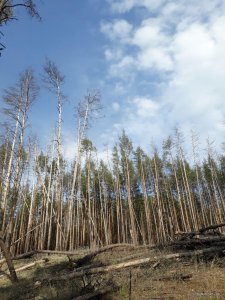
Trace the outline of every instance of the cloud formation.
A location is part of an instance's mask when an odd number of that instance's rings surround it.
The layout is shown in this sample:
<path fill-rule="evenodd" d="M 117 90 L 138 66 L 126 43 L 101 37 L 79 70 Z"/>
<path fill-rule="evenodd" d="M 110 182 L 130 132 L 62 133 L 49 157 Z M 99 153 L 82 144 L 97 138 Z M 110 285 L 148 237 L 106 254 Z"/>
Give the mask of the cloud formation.
<path fill-rule="evenodd" d="M 115 0 L 108 0 L 108 2 L 111 6 L 111 7 L 114 12 L 123 13 L 127 12 L 137 7 L 143 7 L 152 11 L 157 9 L 166 1 L 164 0 Z"/>
<path fill-rule="evenodd" d="M 224 99 L 225 93 L 225 86 L 224 82 L 225 74 L 225 2 L 220 0 L 211 1 L 207 0 L 198 1 L 194 0 L 187 1 L 151 0 L 128 0 L 114 1 L 108 0 L 110 7 L 117 19 L 102 23 L 101 30 L 108 39 L 108 45 L 105 56 L 108 61 L 108 73 L 110 77 L 121 81 L 125 91 L 127 78 L 131 76 L 135 78 L 134 85 L 140 86 L 141 82 L 151 85 L 152 81 L 156 82 L 157 94 L 153 89 L 137 90 L 136 94 L 127 94 L 127 108 L 122 112 L 124 117 L 119 126 L 117 121 L 117 128 L 124 126 L 127 130 L 138 135 L 137 140 L 146 137 L 147 127 L 150 131 L 149 135 L 155 137 L 169 135 L 176 125 L 187 135 L 191 129 L 199 132 L 202 140 L 207 138 L 216 139 L 220 144 L 223 140 L 223 126 L 225 111 Z M 138 14 L 143 16 L 137 20 L 124 13 L 137 10 L 143 8 L 149 14 Z"/>

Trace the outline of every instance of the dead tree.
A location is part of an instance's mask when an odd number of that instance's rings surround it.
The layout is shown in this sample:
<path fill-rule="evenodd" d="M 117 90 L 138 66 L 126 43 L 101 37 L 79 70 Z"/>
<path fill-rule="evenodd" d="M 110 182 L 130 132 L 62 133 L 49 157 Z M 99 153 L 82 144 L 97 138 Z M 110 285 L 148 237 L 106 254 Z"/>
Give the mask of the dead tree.
<path fill-rule="evenodd" d="M 56 145 L 57 155 L 57 171 L 55 175 L 56 185 L 56 199 L 57 213 L 56 217 L 58 220 L 57 224 L 56 243 L 56 250 L 60 250 L 62 246 L 62 240 L 60 224 L 62 224 L 62 213 L 61 180 L 62 176 L 61 169 L 61 158 L 62 160 L 61 151 L 61 138 L 62 116 L 62 109 L 63 101 L 65 100 L 65 96 L 62 92 L 62 86 L 65 80 L 65 78 L 60 72 L 55 63 L 48 59 L 47 58 L 43 68 L 44 72 L 43 81 L 46 86 L 52 93 L 56 95 L 57 101 L 58 118 L 57 127 L 57 137 L 56 141 L 57 147 Z"/>

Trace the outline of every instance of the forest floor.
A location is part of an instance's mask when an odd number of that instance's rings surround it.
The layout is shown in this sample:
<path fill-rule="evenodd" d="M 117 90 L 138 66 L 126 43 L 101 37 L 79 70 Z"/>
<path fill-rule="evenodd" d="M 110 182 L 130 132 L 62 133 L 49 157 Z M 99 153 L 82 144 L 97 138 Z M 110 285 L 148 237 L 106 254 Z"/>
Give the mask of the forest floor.
<path fill-rule="evenodd" d="M 148 263 L 133 267 L 124 268 L 103 273 L 92 274 L 87 274 L 84 269 L 83 275 L 72 278 L 68 276 L 74 272 L 75 261 L 88 253 L 85 249 L 82 255 L 81 250 L 69 258 L 65 255 L 60 255 L 36 254 L 30 258 L 18 260 L 14 261 L 15 269 L 31 264 L 29 269 L 18 271 L 17 273 L 19 281 L 12 284 L 7 274 L 7 268 L 5 263 L 1 265 L 0 274 L 0 300 L 40 300 L 63 299 L 67 300 L 76 299 L 81 300 L 86 299 L 145 300 L 162 299 L 160 300 L 179 299 L 187 299 L 206 300 L 225 299 L 225 255 L 195 256 L 188 258 L 178 258 L 166 260 L 159 260 L 163 255 L 167 255 L 174 252 L 167 250 L 152 249 L 141 247 L 138 248 L 122 246 L 121 247 L 113 248 L 98 254 L 81 265 L 92 265 L 92 270 L 96 270 L 100 266 L 115 265 L 122 262 L 136 260 L 148 257 L 152 258 L 155 262 Z M 115 291 L 89 298 L 88 294 L 105 288 L 110 290 L 111 288 Z M 87 295 L 81 299 L 80 295 Z"/>

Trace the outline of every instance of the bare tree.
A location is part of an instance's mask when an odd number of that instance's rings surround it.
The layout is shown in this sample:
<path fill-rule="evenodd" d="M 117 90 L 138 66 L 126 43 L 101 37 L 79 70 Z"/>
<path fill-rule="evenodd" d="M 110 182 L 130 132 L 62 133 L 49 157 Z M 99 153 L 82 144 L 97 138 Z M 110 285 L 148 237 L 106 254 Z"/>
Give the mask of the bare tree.
<path fill-rule="evenodd" d="M 85 136 L 87 130 L 90 125 L 90 122 L 92 118 L 99 116 L 99 112 L 100 112 L 102 108 L 101 103 L 101 96 L 98 90 L 92 93 L 88 93 L 85 97 L 84 100 L 79 103 L 76 109 L 77 113 L 78 124 L 77 137 L 77 144 L 76 159 L 73 171 L 73 176 L 70 196 L 69 199 L 69 212 L 67 231 L 67 240 L 69 244 L 71 250 L 73 247 L 74 237 L 71 236 L 71 226 L 73 222 L 73 209 L 75 185 L 76 184 L 81 155 L 81 146 Z"/>
<path fill-rule="evenodd" d="M 11 88 L 6 91 L 3 98 L 8 107 L 4 111 L 8 117 L 15 121 L 15 128 L 12 136 L 11 147 L 9 154 L 8 165 L 6 168 L 6 173 L 4 180 L 0 201 L 0 245 L 7 261 L 12 280 L 13 281 L 17 281 L 16 274 L 11 259 L 11 255 L 7 246 L 4 241 L 4 234 L 8 243 L 9 247 L 11 243 L 12 232 L 15 232 L 16 227 L 14 223 L 14 217 L 19 194 L 21 175 L 22 177 L 21 163 L 23 159 L 24 150 L 24 134 L 27 122 L 29 109 L 37 96 L 38 88 L 35 82 L 32 70 L 26 70 L 21 76 L 19 82 L 16 87 Z M 10 184 L 10 179 L 12 172 L 14 181 L 10 193 L 10 206 L 9 213 L 7 213 L 9 184 Z M 18 213 L 15 218 L 18 222 Z M 14 161 L 14 171 L 13 168 L 13 159 Z M 7 231 L 6 228 L 6 223 L 7 225 Z"/>
<path fill-rule="evenodd" d="M 20 186 L 20 182 L 22 174 L 22 167 L 24 151 L 24 136 L 28 118 L 28 113 L 33 103 L 36 99 L 38 94 L 39 89 L 35 81 L 34 76 L 32 70 L 28 69 L 21 76 L 17 88 L 17 98 L 11 98 L 11 100 L 16 102 L 19 97 L 21 104 L 20 110 L 21 108 L 19 119 L 16 120 L 19 121 L 19 126 L 20 132 L 19 132 L 17 149 L 15 165 L 14 176 L 13 188 L 11 193 L 11 204 L 10 213 L 8 221 L 8 226 L 9 230 L 7 231 L 7 235 L 11 235 L 13 228 L 13 222 L 14 224 L 13 218 L 17 203 Z M 7 175 L 6 182 L 6 190 L 4 195 L 3 193 L 3 202 L 5 206 L 2 229 L 5 230 L 6 218 L 6 209 L 7 201 L 6 203 L 7 191 L 7 187 L 9 183 L 9 177 Z M 10 174 L 11 170 L 8 168 L 8 175 Z M 17 127 L 17 121 L 16 124 Z"/>
<path fill-rule="evenodd" d="M 44 72 L 43 81 L 46 86 L 52 93 L 56 95 L 57 99 L 58 120 L 57 127 L 57 148 L 56 146 L 57 152 L 57 162 L 56 185 L 56 193 L 57 213 L 57 217 L 59 222 L 57 222 L 57 242 L 56 240 L 57 249 L 60 248 L 59 242 L 61 239 L 61 229 L 59 228 L 62 221 L 62 200 L 60 188 L 62 176 L 61 171 L 61 137 L 62 115 L 62 107 L 65 97 L 62 92 L 62 86 L 65 79 L 54 62 L 48 59 L 47 58 L 44 67 Z"/>
<path fill-rule="evenodd" d="M 28 113 L 30 108 L 37 96 L 38 90 L 39 89 L 36 84 L 32 70 L 28 69 L 22 74 L 18 83 L 15 87 L 10 88 L 6 90 L 3 99 L 7 107 L 3 110 L 4 114 L 8 116 L 10 120 L 15 122 L 15 126 L 12 135 L 11 146 L 6 173 L 4 180 L 4 185 L 2 191 L 0 202 L 1 211 L 3 212 L 3 218 L 1 219 L 2 225 L 2 229 L 4 230 L 5 225 L 7 198 L 7 196 L 9 185 L 10 176 L 12 171 L 12 165 L 14 157 L 16 159 L 14 175 L 16 185 L 13 186 L 18 189 L 19 180 L 20 174 L 20 166 L 22 158 L 23 152 L 23 147 L 24 133 L 26 126 L 28 117 Z M 17 149 L 17 155 L 15 155 Z"/>
<path fill-rule="evenodd" d="M 61 136 L 62 116 L 62 107 L 63 101 L 65 97 L 62 92 L 62 86 L 66 77 L 62 76 L 59 70 L 54 62 L 48 59 L 46 59 L 46 61 L 44 65 L 44 72 L 43 81 L 48 89 L 53 93 L 56 95 L 57 99 L 58 121 L 57 128 L 57 163 L 58 171 L 60 168 L 61 144 Z"/>

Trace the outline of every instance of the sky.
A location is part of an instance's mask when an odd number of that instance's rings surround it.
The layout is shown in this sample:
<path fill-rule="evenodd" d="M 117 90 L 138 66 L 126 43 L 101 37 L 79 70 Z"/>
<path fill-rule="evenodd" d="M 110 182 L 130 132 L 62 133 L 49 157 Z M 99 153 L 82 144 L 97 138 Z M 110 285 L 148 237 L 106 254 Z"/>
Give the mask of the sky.
<path fill-rule="evenodd" d="M 153 140 L 159 147 L 167 136 L 173 134 L 176 126 L 183 132 L 187 149 L 190 144 L 191 129 L 199 135 L 200 147 L 204 152 L 207 138 L 214 142 L 215 147 L 219 149 L 224 141 L 225 89 L 225 1 L 221 0 L 113 0 L 93 0 L 71 1 L 47 0 L 49 1 L 36 1 L 39 12 L 42 18 L 41 22 L 31 18 L 21 9 L 17 9 L 18 21 L 12 21 L 1 29 L 4 34 L 0 41 L 7 46 L 0 58 L 0 96 L 4 95 L 4 88 L 15 85 L 20 75 L 27 67 L 32 67 L 39 84 L 42 85 L 41 80 L 42 69 L 46 56 L 54 61 L 65 78 L 63 90 L 68 99 L 63 108 L 63 132 L 64 153 L 69 160 L 75 155 L 76 123 L 74 108 L 87 92 L 96 89 L 101 91 L 103 108 L 102 117 L 94 121 L 88 135 L 100 151 L 113 146 L 123 128 L 132 139 L 135 146 L 139 145 L 148 151 Z M 42 87 L 40 94 L 29 116 L 30 130 L 39 137 L 40 147 L 50 143 L 57 120 L 56 98 Z"/>

